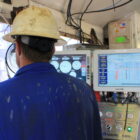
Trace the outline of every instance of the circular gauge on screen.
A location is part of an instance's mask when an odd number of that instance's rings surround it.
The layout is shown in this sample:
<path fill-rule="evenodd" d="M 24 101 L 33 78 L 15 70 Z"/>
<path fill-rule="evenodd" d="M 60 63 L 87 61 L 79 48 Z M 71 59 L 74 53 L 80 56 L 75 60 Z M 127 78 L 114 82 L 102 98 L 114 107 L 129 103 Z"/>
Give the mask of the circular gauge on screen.
<path fill-rule="evenodd" d="M 78 70 L 81 68 L 81 62 L 79 61 L 75 61 L 72 63 L 73 69 Z"/>
<path fill-rule="evenodd" d="M 70 72 L 70 75 L 74 77 L 78 76 L 77 75 L 76 72 Z"/>
<path fill-rule="evenodd" d="M 56 71 L 59 67 L 59 63 L 56 61 L 51 61 L 51 64 L 55 67 Z"/>
<path fill-rule="evenodd" d="M 72 68 L 71 63 L 67 61 L 64 61 L 60 63 L 60 69 L 62 73 L 69 73 L 70 72 Z"/>

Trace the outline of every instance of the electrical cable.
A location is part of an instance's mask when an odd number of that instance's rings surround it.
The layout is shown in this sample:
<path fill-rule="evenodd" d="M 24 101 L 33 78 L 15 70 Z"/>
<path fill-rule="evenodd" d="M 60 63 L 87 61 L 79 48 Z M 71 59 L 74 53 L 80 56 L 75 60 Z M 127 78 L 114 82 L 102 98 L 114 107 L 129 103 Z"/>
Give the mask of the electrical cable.
<path fill-rule="evenodd" d="M 8 70 L 9 69 L 12 73 L 16 74 L 15 73 L 11 68 L 9 65 L 7 59 L 8 61 L 8 53 L 10 49 L 14 44 L 15 47 L 15 44 L 13 42 L 8 48 L 5 55 L 5 61 L 7 73 L 8 77 L 10 76 Z"/>
<path fill-rule="evenodd" d="M 129 93 L 128 95 L 125 100 L 124 100 L 122 104 L 129 103 L 131 100 L 135 95 L 135 93 L 133 91 L 131 96 Z"/>
<path fill-rule="evenodd" d="M 94 0 L 90 0 L 90 1 L 83 13 L 81 14 L 80 21 L 81 21 L 84 15 L 93 1 Z"/>
<path fill-rule="evenodd" d="M 10 79 L 11 77 L 8 70 L 8 67 L 6 65 L 6 70 L 8 78 Z"/>
<path fill-rule="evenodd" d="M 114 3 L 116 5 L 120 3 L 120 2 L 124 0 L 120 0 Z M 105 8 L 102 9 L 105 9 L 112 8 L 112 6 L 112 5 Z"/>
<path fill-rule="evenodd" d="M 74 29 L 79 31 L 80 34 L 79 35 L 80 40 L 82 40 L 83 42 L 84 36 L 85 35 L 90 37 L 90 35 L 84 32 L 83 31 L 81 27 L 81 25 L 78 25 L 81 24 L 82 18 L 84 14 L 85 13 L 82 13 L 81 18 L 81 19 L 80 23 L 78 23 L 80 24 L 76 23 L 72 16 L 71 11 L 72 0 L 69 0 L 68 6 L 67 9 L 67 18 L 65 23 L 69 26 L 73 27 Z M 86 12 L 89 6 L 88 7 L 87 6 L 85 10 Z M 87 5 L 90 5 L 91 1 L 90 3 Z"/>
<path fill-rule="evenodd" d="M 115 8 L 116 9 L 120 7 L 124 6 L 129 3 L 133 1 L 134 0 L 128 0 L 128 1 L 122 4 L 118 5 L 117 6 L 105 9 L 102 9 L 93 11 L 89 11 L 85 12 L 85 14 L 94 13 L 107 11 L 111 10 Z M 79 14 L 82 14 L 82 12 L 76 12 L 78 13 L 73 13 L 72 16 Z"/>
<path fill-rule="evenodd" d="M 69 0 L 69 3 L 67 9 L 67 19 L 65 23 L 69 26 L 71 26 L 75 29 L 78 30 L 79 29 L 79 25 L 76 23 L 71 15 L 71 12 L 72 0 Z"/>
<path fill-rule="evenodd" d="M 124 129 L 124 133 L 126 128 L 127 123 L 128 113 L 128 102 L 126 105 L 126 112 L 125 116 Z"/>
<path fill-rule="evenodd" d="M 71 11 L 72 0 L 69 0 L 69 3 L 67 9 L 67 15 L 66 24 L 69 26 L 73 27 L 75 29 L 80 31 L 79 37 L 80 35 L 79 39 L 80 37 L 80 41 L 82 37 L 81 38 L 81 33 L 83 36 L 86 35 L 90 37 L 90 35 L 89 35 L 84 32 L 83 31 L 81 28 L 81 22 L 84 15 L 84 11 L 82 14 L 80 20 L 80 25 L 77 24 L 79 23 L 76 23 L 72 16 Z M 86 6 L 85 12 L 86 12 L 88 8 L 93 0 L 91 0 L 87 7 Z"/>
<path fill-rule="evenodd" d="M 85 38 L 84 35 L 91 37 L 90 35 L 84 32 L 83 33 L 82 26 L 82 20 L 84 15 L 87 11 L 89 7 L 93 1 L 94 0 L 90 0 L 90 1 L 86 7 L 84 11 L 85 12 L 82 12 L 79 21 L 80 19 L 79 25 L 76 23 L 72 16 L 71 12 L 72 0 L 69 0 L 68 6 L 67 9 L 67 18 L 65 23 L 69 26 L 70 26 L 79 31 L 79 35 L 80 43 L 83 43 Z M 96 45 L 104 46 L 101 41 L 97 38 L 98 45 L 97 43 Z"/>
<path fill-rule="evenodd" d="M 115 11 L 115 4 L 114 0 L 112 0 L 113 1 L 114 13 Z"/>
<path fill-rule="evenodd" d="M 94 0 L 90 0 L 90 1 L 83 13 L 81 14 L 80 21 L 80 43 L 82 43 L 82 30 L 81 32 L 82 28 L 82 20 L 84 15 L 93 1 Z"/>
<path fill-rule="evenodd" d="M 6 28 L 0 31 L 0 32 L 4 32 L 5 35 L 5 32 L 8 28 L 10 25 L 8 21 L 1 12 L 0 15 L 6 24 L 8 24 Z"/>
<path fill-rule="evenodd" d="M 6 19 L 2 13 L 0 13 L 0 15 L 3 19 L 5 22 L 5 23 L 9 24 L 8 20 Z"/>
<path fill-rule="evenodd" d="M 70 14 L 70 11 L 72 0 L 69 0 L 69 3 L 67 9 L 67 14 L 66 25 L 68 23 Z"/>

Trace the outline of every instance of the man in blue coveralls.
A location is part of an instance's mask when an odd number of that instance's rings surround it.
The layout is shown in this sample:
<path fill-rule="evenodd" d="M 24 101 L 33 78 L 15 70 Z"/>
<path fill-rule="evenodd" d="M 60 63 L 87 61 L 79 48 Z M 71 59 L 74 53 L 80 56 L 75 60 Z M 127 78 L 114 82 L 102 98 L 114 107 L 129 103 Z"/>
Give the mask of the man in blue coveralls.
<path fill-rule="evenodd" d="M 49 62 L 54 52 L 54 43 L 59 39 L 59 34 L 55 20 L 53 16 L 50 11 L 46 8 L 41 8 L 33 6 L 23 10 L 18 14 L 14 20 L 11 33 L 4 36 L 4 39 L 16 43 L 16 55 L 17 63 L 20 68 L 14 77 L 4 82 L 0 83 L 0 140 L 102 140 L 101 132 L 100 121 L 98 109 L 95 97 L 92 93 L 92 91 L 87 84 L 82 81 L 62 73 L 58 73 L 55 69 Z"/>

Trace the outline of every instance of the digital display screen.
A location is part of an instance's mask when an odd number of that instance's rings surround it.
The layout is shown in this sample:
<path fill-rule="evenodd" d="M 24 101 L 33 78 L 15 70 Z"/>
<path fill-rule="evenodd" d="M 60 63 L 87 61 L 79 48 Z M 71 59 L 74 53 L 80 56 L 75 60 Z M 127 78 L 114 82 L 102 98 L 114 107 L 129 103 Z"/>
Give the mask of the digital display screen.
<path fill-rule="evenodd" d="M 115 40 L 116 43 L 123 43 L 127 42 L 127 38 L 123 36 L 121 37 L 116 37 Z"/>
<path fill-rule="evenodd" d="M 101 87 L 139 87 L 140 85 L 140 53 L 123 53 L 117 54 L 118 53 L 114 54 L 98 54 L 98 80 L 98 86 Z"/>
<path fill-rule="evenodd" d="M 58 56 L 57 54 L 52 57 L 52 61 L 50 63 L 55 67 L 58 72 L 68 74 L 79 79 L 81 79 L 85 81 L 86 81 L 87 77 L 87 58 L 86 54 L 71 54 L 63 55 L 65 54 L 61 55 L 59 54 Z"/>

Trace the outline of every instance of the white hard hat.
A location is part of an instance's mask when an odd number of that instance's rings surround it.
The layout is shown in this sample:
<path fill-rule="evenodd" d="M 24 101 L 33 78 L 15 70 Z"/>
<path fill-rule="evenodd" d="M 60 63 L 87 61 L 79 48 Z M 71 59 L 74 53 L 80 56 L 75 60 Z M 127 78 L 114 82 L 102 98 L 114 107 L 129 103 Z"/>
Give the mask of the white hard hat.
<path fill-rule="evenodd" d="M 43 8 L 32 6 L 21 11 L 15 18 L 13 22 L 12 29 L 12 31 L 8 34 L 3 37 L 6 40 L 10 42 L 12 42 L 15 40 L 10 36 L 23 35 L 30 36 L 34 36 L 45 37 L 55 39 L 61 39 L 60 36 L 56 22 L 54 17 L 51 12 L 48 8 Z"/>

